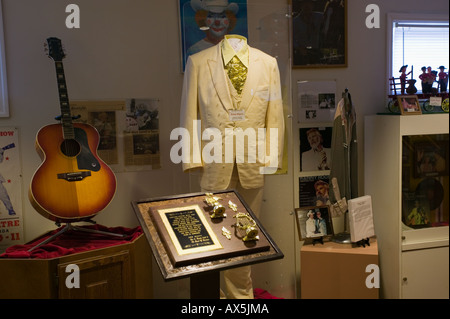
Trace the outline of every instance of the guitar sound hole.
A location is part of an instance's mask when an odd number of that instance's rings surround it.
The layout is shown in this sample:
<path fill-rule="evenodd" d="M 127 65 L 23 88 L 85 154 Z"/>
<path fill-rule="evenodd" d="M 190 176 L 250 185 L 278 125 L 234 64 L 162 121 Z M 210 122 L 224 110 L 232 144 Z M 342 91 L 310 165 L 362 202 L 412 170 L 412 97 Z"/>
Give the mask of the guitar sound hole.
<path fill-rule="evenodd" d="M 80 152 L 80 147 L 79 143 L 76 140 L 72 139 L 67 139 L 66 141 L 65 139 L 61 145 L 61 150 L 63 154 L 69 157 L 73 157 L 77 156 Z"/>

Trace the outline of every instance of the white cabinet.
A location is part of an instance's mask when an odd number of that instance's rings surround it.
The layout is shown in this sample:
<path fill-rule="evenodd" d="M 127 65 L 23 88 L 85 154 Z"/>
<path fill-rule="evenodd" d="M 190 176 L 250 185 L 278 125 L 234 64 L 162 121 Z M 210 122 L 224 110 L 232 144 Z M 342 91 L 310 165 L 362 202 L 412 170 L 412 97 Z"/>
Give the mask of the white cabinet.
<path fill-rule="evenodd" d="M 365 194 L 372 195 L 375 229 L 379 247 L 381 289 L 380 293 L 382 298 L 449 298 L 449 265 L 448 186 L 448 148 L 449 114 L 425 114 L 404 116 L 392 115 L 374 115 L 365 117 L 364 172 Z M 428 152 L 444 156 L 443 167 L 423 171 L 417 164 L 417 158 Z M 430 204 L 424 209 L 427 213 L 426 225 L 408 225 L 412 220 L 413 203 L 418 197 L 423 203 L 426 199 Z M 436 183 L 440 187 L 439 191 L 428 191 L 421 186 L 431 181 Z M 446 153 L 441 153 L 432 149 L 437 146 L 446 144 Z M 428 200 L 427 196 L 440 196 L 437 202 Z"/>

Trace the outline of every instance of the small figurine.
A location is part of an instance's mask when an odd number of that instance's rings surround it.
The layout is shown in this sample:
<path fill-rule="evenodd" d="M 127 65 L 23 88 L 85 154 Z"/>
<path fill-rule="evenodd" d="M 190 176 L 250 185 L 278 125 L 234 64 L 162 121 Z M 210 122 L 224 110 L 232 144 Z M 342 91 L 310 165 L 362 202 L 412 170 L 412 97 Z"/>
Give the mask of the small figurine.
<path fill-rule="evenodd" d="M 206 197 L 204 201 L 209 205 L 207 206 L 213 207 L 211 216 L 209 216 L 213 219 L 219 218 L 223 218 L 227 216 L 225 213 L 225 207 L 218 202 L 222 199 L 220 197 L 216 197 L 213 193 L 205 193 Z"/>
<path fill-rule="evenodd" d="M 426 70 L 427 72 L 427 68 L 424 66 L 420 69 L 422 70 L 422 74 L 419 75 L 419 79 L 421 80 L 422 89 L 422 93 L 429 93 L 427 79 L 428 76 Z"/>
<path fill-rule="evenodd" d="M 417 92 L 417 88 L 415 86 L 416 81 L 415 79 L 412 79 L 408 80 L 408 82 L 409 86 L 406 88 L 406 92 L 409 94 L 415 94 Z"/>
<path fill-rule="evenodd" d="M 447 92 L 448 77 L 448 73 L 444 72 L 444 69 L 447 69 L 443 66 L 441 66 L 439 67 L 440 71 L 438 75 L 439 80 L 440 92 L 443 93 Z"/>
<path fill-rule="evenodd" d="M 427 68 L 427 79 L 426 77 L 427 85 L 427 93 L 432 93 L 433 89 L 433 84 L 436 80 L 436 71 L 433 71 L 429 65 Z"/>
<path fill-rule="evenodd" d="M 407 70 L 408 65 L 404 65 L 400 68 L 399 72 L 401 73 L 400 79 L 401 89 L 401 93 L 402 95 L 405 94 L 406 81 L 407 75 L 408 75 L 412 72 L 406 73 L 406 68 Z"/>

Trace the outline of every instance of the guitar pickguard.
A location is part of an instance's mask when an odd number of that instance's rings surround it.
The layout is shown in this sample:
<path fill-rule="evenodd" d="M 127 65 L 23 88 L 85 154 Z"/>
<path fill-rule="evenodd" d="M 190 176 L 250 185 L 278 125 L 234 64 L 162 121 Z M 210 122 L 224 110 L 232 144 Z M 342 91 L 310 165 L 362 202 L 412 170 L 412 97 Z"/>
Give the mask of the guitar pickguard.
<path fill-rule="evenodd" d="M 78 169 L 83 170 L 88 170 L 96 172 L 100 170 L 101 166 L 99 162 L 92 153 L 89 147 L 87 135 L 83 129 L 75 127 L 74 130 L 75 140 L 79 143 L 81 148 L 77 158 Z"/>

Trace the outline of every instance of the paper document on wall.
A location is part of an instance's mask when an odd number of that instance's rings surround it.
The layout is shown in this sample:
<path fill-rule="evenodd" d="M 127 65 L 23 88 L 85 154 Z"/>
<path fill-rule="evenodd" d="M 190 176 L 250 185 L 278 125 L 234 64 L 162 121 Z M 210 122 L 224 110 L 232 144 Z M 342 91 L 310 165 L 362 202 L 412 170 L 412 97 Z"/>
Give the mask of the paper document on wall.
<path fill-rule="evenodd" d="M 363 239 L 371 237 L 375 235 L 373 219 L 372 204 L 371 195 L 367 195 L 365 196 L 359 197 L 348 201 L 348 209 L 351 240 L 353 242 L 357 242 Z"/>

